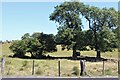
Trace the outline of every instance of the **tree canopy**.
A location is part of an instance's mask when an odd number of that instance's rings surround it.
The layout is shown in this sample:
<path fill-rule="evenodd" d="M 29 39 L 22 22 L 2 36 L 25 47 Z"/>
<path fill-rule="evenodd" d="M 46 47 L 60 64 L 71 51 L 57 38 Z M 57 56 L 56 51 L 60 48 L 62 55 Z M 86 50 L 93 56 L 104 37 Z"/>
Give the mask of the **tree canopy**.
<path fill-rule="evenodd" d="M 118 12 L 113 8 L 108 8 L 110 9 L 104 8 L 100 9 L 100 8 L 92 6 L 86 5 L 80 2 L 76 2 L 75 1 L 71 2 L 65 2 L 61 4 L 56 6 L 54 11 L 50 16 L 50 20 L 54 21 L 59 23 L 58 34 L 55 36 L 58 38 L 56 38 L 58 42 L 68 46 L 71 44 L 73 44 L 73 57 L 75 52 L 76 54 L 76 48 L 77 50 L 78 46 L 82 48 L 85 46 L 90 46 L 95 49 L 97 53 L 97 57 L 100 58 L 100 51 L 104 51 L 103 52 L 107 51 L 111 51 L 114 45 L 115 47 L 116 45 L 116 35 L 113 31 L 117 26 L 118 28 L 118 20 L 117 15 L 118 17 Z M 89 30 L 85 32 L 86 31 L 82 31 L 82 26 L 83 28 L 82 22 L 82 18 L 84 17 L 89 23 Z M 84 41 L 88 41 L 87 43 Z"/>

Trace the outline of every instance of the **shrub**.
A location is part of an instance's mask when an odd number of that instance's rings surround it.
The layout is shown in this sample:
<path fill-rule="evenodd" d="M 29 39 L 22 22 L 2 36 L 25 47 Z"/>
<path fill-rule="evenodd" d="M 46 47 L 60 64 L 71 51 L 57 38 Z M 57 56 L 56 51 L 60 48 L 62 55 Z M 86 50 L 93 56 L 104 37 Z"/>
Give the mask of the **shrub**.
<path fill-rule="evenodd" d="M 40 75 L 43 73 L 40 67 L 36 70 L 35 74 Z"/>
<path fill-rule="evenodd" d="M 73 70 L 73 73 L 71 74 L 78 75 L 79 75 L 79 71 L 78 67 L 74 66 L 72 70 Z"/>
<path fill-rule="evenodd" d="M 24 69 L 22 66 L 19 70 L 19 71 L 23 71 Z"/>
<path fill-rule="evenodd" d="M 22 65 L 22 67 L 26 67 L 28 65 L 28 61 L 25 60 Z"/>

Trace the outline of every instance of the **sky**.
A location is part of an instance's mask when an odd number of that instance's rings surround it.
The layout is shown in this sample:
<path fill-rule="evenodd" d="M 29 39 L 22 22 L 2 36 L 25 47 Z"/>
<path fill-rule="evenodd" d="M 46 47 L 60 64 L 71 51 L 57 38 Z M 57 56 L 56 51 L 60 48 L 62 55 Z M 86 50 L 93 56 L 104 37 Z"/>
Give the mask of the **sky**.
<path fill-rule="evenodd" d="M 49 15 L 54 11 L 54 7 L 57 5 L 61 4 L 63 2 L 4 2 L 3 1 L 2 6 L 3 7 L 0 6 L 0 10 L 1 12 L 1 7 L 2 9 L 2 16 L 1 15 L 0 13 L 0 17 L 2 17 L 3 18 L 1 19 L 0 20 L 0 25 L 2 25 L 2 27 L 0 29 L 0 40 L 4 41 L 7 40 L 14 40 L 21 39 L 22 36 L 26 33 L 34 34 L 32 33 L 37 32 L 42 32 L 48 34 L 55 34 L 53 35 L 57 34 L 57 27 L 58 29 L 57 25 L 59 25 L 53 21 L 50 21 L 49 19 Z M 107 7 L 107 8 L 114 7 L 117 11 L 118 9 L 118 3 L 116 2 L 84 2 L 84 4 L 85 4 L 98 7 L 100 8 Z M 83 19 L 83 23 L 84 29 L 82 30 L 87 30 L 88 28 L 88 24 L 85 19 L 84 21 Z"/>

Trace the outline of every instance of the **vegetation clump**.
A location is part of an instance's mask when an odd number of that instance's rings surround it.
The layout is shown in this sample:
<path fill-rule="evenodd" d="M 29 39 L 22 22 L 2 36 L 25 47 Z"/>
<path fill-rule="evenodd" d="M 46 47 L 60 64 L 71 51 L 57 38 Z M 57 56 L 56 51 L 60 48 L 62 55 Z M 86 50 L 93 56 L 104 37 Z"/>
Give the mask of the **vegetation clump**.
<path fill-rule="evenodd" d="M 79 75 L 79 70 L 77 66 L 74 66 L 72 70 L 73 70 L 73 73 L 71 73 L 77 76 Z"/>
<path fill-rule="evenodd" d="M 41 58 L 46 57 L 43 55 L 47 52 L 50 52 L 57 51 L 56 46 L 55 39 L 54 41 L 54 36 L 51 34 L 36 33 L 33 33 L 30 37 L 29 33 L 25 33 L 27 34 L 24 34 L 24 36 L 22 36 L 21 40 L 17 40 L 13 42 L 12 43 L 10 47 L 9 47 L 14 53 L 13 57 L 17 57 L 24 58 L 26 53 L 30 53 L 31 54 L 31 58 Z"/>

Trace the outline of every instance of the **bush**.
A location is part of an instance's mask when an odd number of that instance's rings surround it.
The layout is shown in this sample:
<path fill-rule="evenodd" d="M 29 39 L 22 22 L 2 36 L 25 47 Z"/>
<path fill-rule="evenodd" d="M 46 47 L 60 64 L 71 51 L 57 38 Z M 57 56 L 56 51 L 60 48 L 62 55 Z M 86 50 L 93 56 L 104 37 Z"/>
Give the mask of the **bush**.
<path fill-rule="evenodd" d="M 74 66 L 72 70 L 73 70 L 73 73 L 71 74 L 78 75 L 79 75 L 79 71 L 78 67 Z"/>
<path fill-rule="evenodd" d="M 19 70 L 19 71 L 23 71 L 24 69 L 22 66 Z"/>
<path fill-rule="evenodd" d="M 40 70 L 40 66 L 36 71 L 35 74 L 40 75 L 43 73 L 41 69 Z"/>
<path fill-rule="evenodd" d="M 25 60 L 22 65 L 22 67 L 26 67 L 28 65 L 28 61 Z"/>

